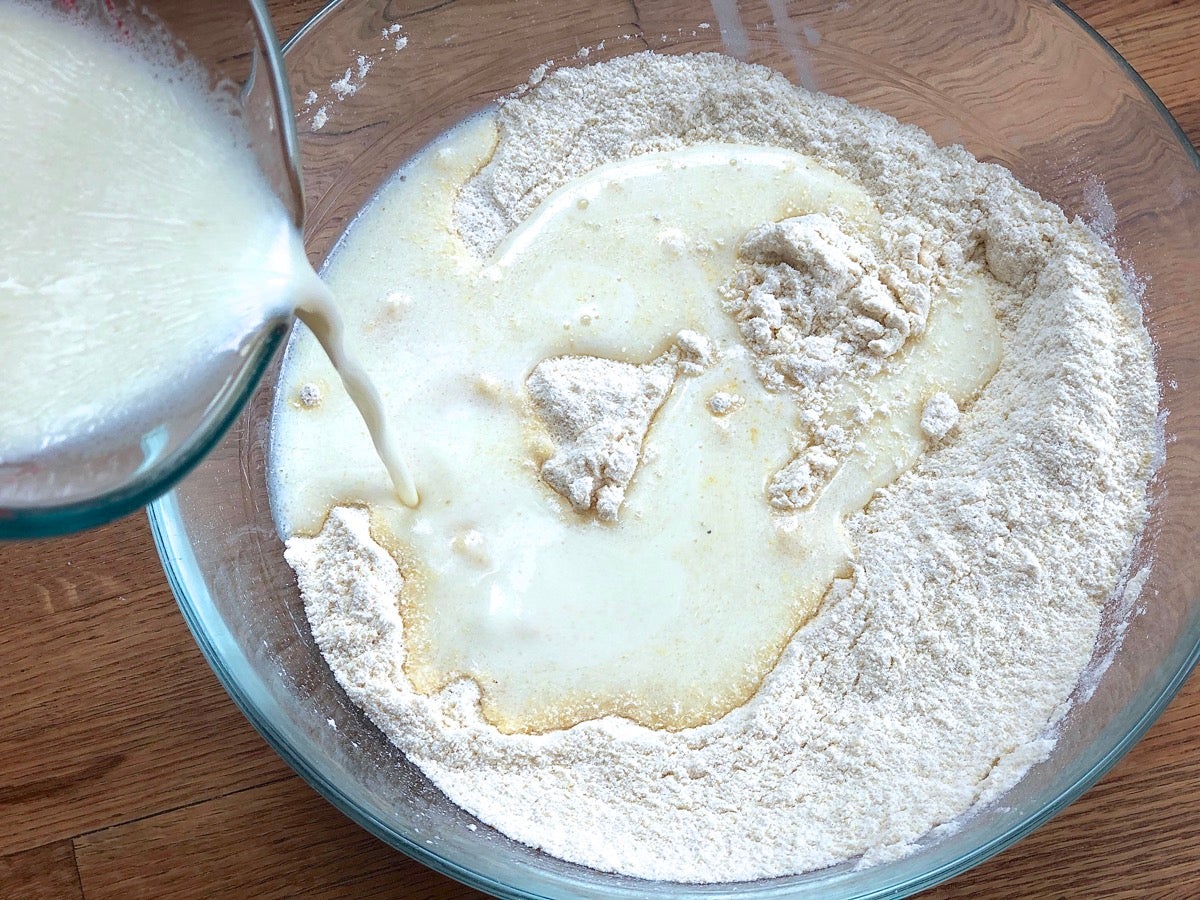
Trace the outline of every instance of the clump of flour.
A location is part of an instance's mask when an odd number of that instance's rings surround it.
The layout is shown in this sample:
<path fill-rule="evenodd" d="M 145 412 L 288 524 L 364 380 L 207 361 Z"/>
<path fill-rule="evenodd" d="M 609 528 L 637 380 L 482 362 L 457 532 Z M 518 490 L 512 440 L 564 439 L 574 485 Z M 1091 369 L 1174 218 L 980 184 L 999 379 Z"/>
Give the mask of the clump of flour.
<path fill-rule="evenodd" d="M 933 272 L 918 266 L 913 278 L 894 262 L 880 263 L 869 242 L 852 236 L 828 215 L 816 213 L 763 224 L 747 232 L 737 252 L 742 266 L 721 288 L 725 309 L 736 318 L 745 343 L 756 358 L 758 375 L 768 391 L 794 390 L 810 417 L 824 410 L 829 389 L 838 387 L 848 379 L 858 382 L 878 374 L 887 361 L 924 331 L 930 307 Z M 838 423 L 817 429 L 797 455 L 772 477 L 767 490 L 769 503 L 777 510 L 799 510 L 808 507 L 854 445 L 854 433 Z M 902 253 L 920 246 L 920 236 L 912 234 L 895 245 Z"/>
<path fill-rule="evenodd" d="M 942 440 L 956 427 L 961 417 L 961 412 L 954 399 L 944 392 L 936 392 L 928 400 L 922 412 L 920 423 L 921 430 L 930 440 Z"/>
<path fill-rule="evenodd" d="M 556 452 L 541 466 L 541 475 L 548 485 L 568 499 L 576 511 L 594 509 L 601 520 L 613 523 L 637 465 L 647 430 L 674 383 L 674 365 L 658 362 L 640 366 L 596 357 L 562 357 L 544 361 L 534 368 L 527 382 L 535 411 L 556 443 Z"/>
<path fill-rule="evenodd" d="M 639 365 L 589 356 L 558 357 L 540 362 L 531 372 L 527 384 L 533 408 L 555 445 L 555 451 L 541 466 L 541 476 L 549 486 L 569 500 L 576 511 L 594 510 L 600 521 L 615 522 L 627 488 L 634 475 L 650 423 L 671 390 L 678 375 L 697 375 L 712 355 L 709 343 L 703 336 L 685 330 L 677 336 L 675 346 L 651 363 Z"/>
<path fill-rule="evenodd" d="M 859 377 L 877 374 L 886 360 L 924 330 L 931 299 L 928 278 L 913 283 L 893 264 L 881 265 L 869 245 L 846 233 L 826 214 L 811 214 L 756 226 L 743 239 L 738 255 L 745 264 L 724 288 L 725 306 L 737 319 L 745 341 L 759 359 L 759 374 L 768 389 L 779 390 L 791 386 L 810 391 L 849 373 Z M 920 244 L 915 234 L 911 243 Z"/>
<path fill-rule="evenodd" d="M 1049 752 L 1048 724 L 1060 718 L 1096 640 L 1100 614 L 1144 521 L 1158 402 L 1149 341 L 1111 251 L 1011 177 L 884 115 L 796 88 L 776 72 L 715 55 L 664 56 L 642 53 L 591 67 L 558 70 L 497 112 L 500 138 L 491 160 L 460 192 L 456 223 L 469 249 L 484 257 L 555 188 L 607 161 L 709 141 L 780 146 L 800 151 L 866 189 L 880 213 L 879 241 L 867 253 L 832 219 L 766 230 L 744 244 L 744 268 L 726 299 L 741 322 L 764 319 L 771 336 L 757 344 L 758 324 L 743 333 L 767 383 L 788 391 L 819 383 L 810 337 L 820 334 L 837 366 L 880 366 L 920 334 L 932 291 L 960 273 L 990 275 L 1006 348 L 1000 368 L 978 399 L 961 411 L 932 396 L 921 417 L 931 450 L 845 526 L 856 553 L 852 571 L 832 585 L 815 617 L 798 630 L 753 699 L 711 725 L 665 733 L 611 717 L 540 735 L 502 734 L 481 717 L 478 687 L 464 679 L 429 697 L 415 692 L 404 674 L 404 625 L 396 608 L 401 576 L 393 558 L 372 540 L 366 511 L 336 509 L 318 536 L 287 541 L 315 639 L 347 694 L 453 802 L 519 841 L 581 864 L 647 878 L 708 882 L 773 877 L 859 857 L 870 863 L 902 855 L 931 830 L 1003 792 Z M 570 498 L 576 472 L 591 472 L 614 433 L 593 444 L 570 408 L 570 385 L 595 365 L 581 362 L 575 375 L 551 365 L 529 391 L 542 394 Z M 620 482 L 595 478 L 577 498 L 599 512 L 599 492 Z M 668 390 L 634 370 L 647 406 Z M 729 413 L 736 401 L 713 396 L 713 413 Z M 809 478 L 821 476 L 822 459 L 807 459 Z M 842 436 L 823 431 L 822 441 L 835 448 Z M 805 501 L 798 474 L 790 500 Z"/>
<path fill-rule="evenodd" d="M 825 428 L 813 428 L 810 438 L 793 458 L 771 478 L 767 490 L 767 496 L 772 508 L 783 511 L 793 511 L 805 509 L 815 500 L 820 490 L 832 478 L 841 462 L 855 448 L 854 433 L 838 423 Z"/>

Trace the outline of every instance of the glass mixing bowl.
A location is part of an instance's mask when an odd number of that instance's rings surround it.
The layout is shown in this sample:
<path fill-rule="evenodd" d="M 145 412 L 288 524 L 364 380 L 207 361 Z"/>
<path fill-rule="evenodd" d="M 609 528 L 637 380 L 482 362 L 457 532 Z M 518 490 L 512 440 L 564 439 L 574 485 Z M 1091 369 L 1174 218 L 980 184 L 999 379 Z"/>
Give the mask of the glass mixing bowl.
<path fill-rule="evenodd" d="M 34 538 L 88 528 L 116 518 L 138 508 L 168 488 L 202 458 L 241 411 L 286 333 L 287 323 L 272 321 L 228 354 L 206 384 L 174 402 L 145 428 L 132 428 L 101 441 L 93 434 L 84 434 L 32 456 L 0 460 L 0 538 Z M 290 218 L 299 225 L 305 214 L 298 153 L 280 49 L 263 0 L 217 0 L 200 4 L 188 0 L 59 0 L 58 5 L 101 30 L 122 34 L 168 32 L 207 72 L 213 89 L 229 95 L 243 121 L 259 166 Z"/>
<path fill-rule="evenodd" d="M 563 862 L 516 844 L 452 805 L 347 701 L 310 638 L 292 574 L 285 564 L 267 500 L 264 466 L 276 362 L 239 420 L 190 476 L 150 508 L 150 517 L 165 568 L 195 638 L 234 699 L 277 751 L 326 798 L 376 836 L 443 873 L 501 896 L 885 897 L 903 895 L 947 879 L 1014 843 L 1085 791 L 1143 734 L 1184 680 L 1200 654 L 1200 562 L 1192 544 L 1200 491 L 1200 387 L 1194 305 L 1200 289 L 1195 247 L 1200 230 L 1200 161 L 1152 93 L 1114 51 L 1066 10 L 1050 3 L 990 0 L 965 7 L 957 0 L 873 0 L 869 3 L 701 2 L 460 2 L 448 4 L 365 0 L 331 4 L 286 46 L 285 59 L 296 108 L 309 208 L 304 234 L 313 261 L 320 263 L 366 200 L 398 165 L 444 129 L 524 82 L 533 68 L 549 59 L 570 66 L 649 48 L 662 52 L 719 50 L 776 68 L 795 80 L 920 125 L 942 143 L 960 142 L 979 158 L 1005 164 L 1027 185 L 1106 231 L 1145 287 L 1145 317 L 1156 344 L 1169 442 L 1155 487 L 1153 517 L 1135 554 L 1135 570 L 1146 570 L 1141 589 L 1112 597 L 1091 670 L 1059 732 L 1056 750 L 995 804 L 970 812 L 907 858 L 859 871 L 850 863 L 790 878 L 706 887 L 636 881 Z M 330 87 L 348 71 L 358 89 L 340 97 Z M 370 56 L 370 72 L 358 80 L 358 56 Z"/>

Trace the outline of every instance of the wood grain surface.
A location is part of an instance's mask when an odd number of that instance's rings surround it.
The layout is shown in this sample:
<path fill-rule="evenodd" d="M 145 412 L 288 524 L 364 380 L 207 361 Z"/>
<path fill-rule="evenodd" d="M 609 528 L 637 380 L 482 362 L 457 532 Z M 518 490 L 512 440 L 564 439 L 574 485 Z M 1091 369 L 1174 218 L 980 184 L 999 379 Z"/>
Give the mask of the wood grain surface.
<path fill-rule="evenodd" d="M 42 543 L 0 545 L 0 898 L 244 897 L 258 896 L 463 898 L 475 892 L 426 869 L 371 837 L 332 808 L 286 767 L 243 718 L 213 676 L 184 626 L 161 570 L 144 515 L 139 514 L 86 534 Z M 927 897 L 1198 897 L 1200 888 L 1200 678 L 1193 677 L 1152 730 L 1100 784 L 1030 838 L 971 872 L 927 893 Z M 1194 143 L 1200 140 L 1200 4 L 1191 0 L 1070 0 L 1070 6 L 1104 35 L 1150 83 Z M 321 5 L 320 0 L 267 0 L 280 37 L 290 36 Z"/>

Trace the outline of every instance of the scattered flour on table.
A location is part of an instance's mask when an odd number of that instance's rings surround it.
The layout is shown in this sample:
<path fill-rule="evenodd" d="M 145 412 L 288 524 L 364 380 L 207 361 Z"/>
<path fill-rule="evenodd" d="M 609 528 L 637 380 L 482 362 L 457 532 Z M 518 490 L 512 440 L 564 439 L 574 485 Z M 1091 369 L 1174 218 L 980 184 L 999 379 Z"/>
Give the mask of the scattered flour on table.
<path fill-rule="evenodd" d="M 320 132 L 328 122 L 331 105 L 350 97 L 363 87 L 372 68 L 390 53 L 402 50 L 408 45 L 408 37 L 402 33 L 403 26 L 397 22 L 381 29 L 379 35 L 382 45 L 374 52 L 355 52 L 350 66 L 346 67 L 342 75 L 330 81 L 328 86 L 331 97 L 326 94 L 326 101 L 316 108 L 309 120 L 311 130 Z M 308 90 L 303 105 L 303 113 L 311 110 L 323 98 L 314 90 Z"/>
<path fill-rule="evenodd" d="M 543 735 L 502 734 L 480 717 L 474 684 L 459 681 L 433 697 L 415 693 L 403 674 L 404 634 L 396 602 L 402 579 L 392 557 L 371 539 L 366 511 L 336 509 L 319 535 L 287 542 L 315 639 L 347 694 L 455 803 L 519 841 L 588 866 L 649 878 L 701 882 L 753 879 L 809 870 L 859 856 L 868 864 L 906 854 L 923 835 L 1011 786 L 1053 747 L 1047 726 L 1060 717 L 1096 642 L 1100 616 L 1146 517 L 1146 486 L 1156 443 L 1157 392 L 1149 340 L 1114 257 L 1087 229 L 1018 184 L 1011 175 L 879 113 L 795 88 L 782 75 L 716 55 L 666 56 L 642 53 L 595 66 L 555 71 L 498 111 L 500 139 L 492 159 L 460 193 L 456 218 L 466 244 L 485 256 L 555 188 L 605 162 L 710 140 L 779 146 L 805 153 L 867 190 L 881 214 L 882 249 L 869 250 L 820 216 L 752 232 L 726 302 L 745 327 L 766 386 L 788 391 L 821 381 L 829 367 L 879 366 L 922 329 L 933 290 L 956 274 L 983 272 L 997 280 L 995 311 L 1006 337 L 1002 366 L 978 398 L 962 410 L 934 394 L 920 418 L 931 450 L 846 526 L 856 553 L 852 575 L 834 583 L 816 616 L 797 632 L 753 700 L 712 724 L 670 734 L 611 717 Z M 617 510 L 621 478 L 580 484 L 576 475 L 615 446 L 636 443 L 640 419 L 591 435 L 558 393 L 570 372 L 541 372 L 565 492 L 578 507 Z M 647 409 L 670 388 L 662 378 L 623 370 L 619 383 Z M 729 412 L 742 398 L 713 395 L 713 413 Z"/>

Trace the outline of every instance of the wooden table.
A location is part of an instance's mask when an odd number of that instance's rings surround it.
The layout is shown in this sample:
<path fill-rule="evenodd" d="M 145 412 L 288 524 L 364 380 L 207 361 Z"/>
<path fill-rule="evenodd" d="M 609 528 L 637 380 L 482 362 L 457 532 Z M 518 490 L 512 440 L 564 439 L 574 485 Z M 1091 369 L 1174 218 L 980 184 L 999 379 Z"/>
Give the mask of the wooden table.
<path fill-rule="evenodd" d="M 162 574 L 144 515 L 138 514 L 85 535 L 33 544 L 0 546 L 0 897 L 317 896 L 467 897 L 474 892 L 433 873 L 374 839 L 335 811 L 282 763 L 238 712 L 206 665 L 184 626 Z M 1017 847 L 927 895 L 931 897 L 1200 897 L 1200 680 L 1194 677 L 1143 741 L 1092 791 Z M 1121 51 L 1165 101 L 1194 143 L 1200 139 L 1200 4 L 1184 0 L 1071 0 L 1070 5 Z M 321 0 L 268 0 L 280 35 L 289 35 L 321 5 Z"/>

